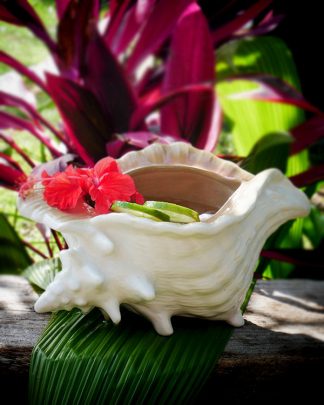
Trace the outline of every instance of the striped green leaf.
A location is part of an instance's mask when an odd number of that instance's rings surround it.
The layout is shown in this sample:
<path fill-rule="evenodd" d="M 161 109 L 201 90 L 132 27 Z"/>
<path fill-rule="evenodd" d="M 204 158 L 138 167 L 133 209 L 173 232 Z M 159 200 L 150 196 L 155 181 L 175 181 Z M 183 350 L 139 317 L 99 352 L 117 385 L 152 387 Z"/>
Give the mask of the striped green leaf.
<path fill-rule="evenodd" d="M 117 326 L 103 319 L 100 311 L 96 309 L 85 315 L 76 309 L 69 312 L 61 311 L 53 315 L 49 324 L 33 351 L 30 372 L 29 396 L 32 404 L 151 404 L 176 404 L 187 403 L 197 396 L 213 371 L 234 329 L 225 323 L 185 318 L 176 318 L 173 322 L 176 332 L 170 337 L 159 336 L 153 329 L 151 324 L 143 318 L 127 311 L 123 311 L 121 324 Z M 25 274 L 32 282 L 40 287 L 45 288 L 51 280 L 53 275 L 59 269 L 58 260 L 51 260 L 29 268 Z M 242 308 L 245 308 L 253 288 L 252 285 Z"/>
<path fill-rule="evenodd" d="M 185 403 L 199 392 L 200 388 L 214 369 L 218 359 L 231 335 L 233 328 L 223 323 L 179 319 L 174 322 L 176 332 L 170 337 L 158 336 L 149 323 L 135 314 L 124 313 L 122 322 L 118 327 L 104 320 L 101 314 L 97 309 L 85 316 L 76 309 L 70 312 L 62 311 L 55 315 L 34 350 L 30 371 L 30 402 L 37 404 L 104 404 L 142 404 L 147 403 L 172 404 Z"/>
<path fill-rule="evenodd" d="M 55 276 L 61 269 L 61 262 L 57 257 L 52 259 L 44 260 L 30 266 L 24 271 L 22 275 L 34 286 L 41 290 L 45 290 L 48 285 L 53 281 Z"/>
<path fill-rule="evenodd" d="M 231 98 L 232 94 L 249 91 L 258 85 L 244 80 L 229 81 L 221 81 L 227 77 L 244 73 L 265 73 L 278 77 L 296 87 L 300 88 L 297 72 L 292 57 L 288 48 L 280 39 L 273 37 L 258 37 L 233 41 L 221 47 L 218 52 L 217 74 L 219 79 L 217 87 L 218 94 L 221 99 L 222 107 L 225 113 L 233 123 L 234 144 L 238 154 L 247 155 L 257 141 L 264 135 L 269 133 L 288 130 L 301 123 L 304 119 L 304 113 L 299 108 L 282 104 L 268 103 L 253 100 L 235 99 Z"/>

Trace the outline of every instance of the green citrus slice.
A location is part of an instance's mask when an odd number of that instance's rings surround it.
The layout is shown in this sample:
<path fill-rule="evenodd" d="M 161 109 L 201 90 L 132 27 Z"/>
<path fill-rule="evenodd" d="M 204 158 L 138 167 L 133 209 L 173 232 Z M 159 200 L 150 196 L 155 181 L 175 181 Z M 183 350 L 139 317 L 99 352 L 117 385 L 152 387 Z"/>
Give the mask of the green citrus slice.
<path fill-rule="evenodd" d="M 196 211 L 189 208 L 185 207 L 172 203 L 157 201 L 146 201 L 143 206 L 160 211 L 162 213 L 167 214 L 170 218 L 171 222 L 183 223 L 200 222 L 199 215 Z"/>
<path fill-rule="evenodd" d="M 111 207 L 111 211 L 123 213 L 126 213 L 140 217 L 147 218 L 156 221 L 162 221 L 169 222 L 170 218 L 167 214 L 159 210 L 142 205 L 123 201 L 115 201 Z"/>

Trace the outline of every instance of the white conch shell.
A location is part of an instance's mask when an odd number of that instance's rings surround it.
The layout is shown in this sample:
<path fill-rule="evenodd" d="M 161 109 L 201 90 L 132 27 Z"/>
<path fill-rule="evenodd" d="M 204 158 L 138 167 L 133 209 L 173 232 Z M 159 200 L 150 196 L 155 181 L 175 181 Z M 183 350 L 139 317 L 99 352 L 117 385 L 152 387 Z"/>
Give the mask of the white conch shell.
<path fill-rule="evenodd" d="M 19 207 L 22 214 L 61 232 L 70 247 L 60 253 L 63 269 L 35 303 L 37 313 L 79 307 L 85 312 L 97 306 L 117 324 L 120 320 L 120 303 L 149 318 L 157 332 L 163 335 L 172 334 L 171 317 L 175 315 L 200 317 L 215 320 L 224 320 L 235 326 L 240 326 L 244 323 L 240 309 L 252 279 L 254 269 L 264 242 L 280 225 L 290 219 L 309 214 L 309 200 L 277 169 L 269 169 L 255 176 L 243 170 L 236 165 L 184 143 L 175 143 L 170 145 L 155 144 L 139 152 L 130 152 L 119 160 L 120 169 L 132 175 L 139 190 L 148 199 L 176 202 L 194 208 L 200 212 L 215 211 L 205 222 L 186 224 L 157 222 L 123 213 L 112 213 L 91 218 L 71 215 L 50 207 L 43 201 L 41 194 L 35 192 L 25 200 L 19 200 Z"/>

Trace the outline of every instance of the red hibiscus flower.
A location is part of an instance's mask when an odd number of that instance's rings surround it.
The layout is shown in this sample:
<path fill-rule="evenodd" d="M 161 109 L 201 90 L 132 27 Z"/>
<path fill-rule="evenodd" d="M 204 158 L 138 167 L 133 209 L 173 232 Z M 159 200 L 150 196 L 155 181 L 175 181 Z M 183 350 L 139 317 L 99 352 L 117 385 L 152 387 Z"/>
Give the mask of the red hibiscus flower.
<path fill-rule="evenodd" d="M 51 206 L 56 207 L 62 210 L 70 210 L 75 208 L 80 199 L 84 195 L 84 191 L 82 187 L 83 182 L 82 177 L 80 177 L 72 166 L 68 166 L 68 168 L 64 172 L 60 172 L 53 175 L 54 176 L 49 176 L 45 170 L 42 174 L 42 183 L 45 187 L 43 196 L 46 202 Z"/>
<path fill-rule="evenodd" d="M 91 198 L 95 203 L 95 210 L 97 214 L 102 214 L 108 212 L 113 202 L 117 200 L 124 201 L 131 201 L 132 197 L 136 195 L 137 191 L 133 180 L 130 176 L 120 173 L 118 166 L 115 160 L 109 157 L 100 160 L 93 168 L 93 172 L 91 177 L 92 183 L 89 189 L 89 194 Z"/>
<path fill-rule="evenodd" d="M 113 202 L 117 200 L 122 201 L 132 201 L 143 205 L 144 201 L 143 196 L 137 192 L 133 179 L 128 175 L 121 173 L 116 161 L 109 157 L 100 160 L 93 169 L 83 168 L 74 168 L 70 164 L 65 171 L 49 176 L 45 170 L 42 174 L 42 183 L 45 188 L 43 196 L 45 200 L 49 205 L 60 209 L 64 211 L 69 210 L 80 211 L 94 211 L 96 215 L 108 213 Z"/>

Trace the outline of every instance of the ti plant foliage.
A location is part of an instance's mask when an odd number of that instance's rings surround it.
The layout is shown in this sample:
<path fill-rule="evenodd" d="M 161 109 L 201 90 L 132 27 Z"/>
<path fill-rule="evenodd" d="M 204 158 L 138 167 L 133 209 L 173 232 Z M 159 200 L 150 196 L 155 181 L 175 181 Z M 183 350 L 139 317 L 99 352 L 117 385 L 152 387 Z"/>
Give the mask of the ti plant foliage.
<path fill-rule="evenodd" d="M 117 157 L 129 150 L 141 148 L 153 142 L 169 142 L 182 139 L 204 149 L 214 151 L 222 127 L 223 103 L 227 114 L 228 101 L 223 101 L 214 88 L 217 78 L 215 70 L 215 55 L 222 57 L 227 42 L 233 50 L 233 39 L 266 32 L 278 22 L 269 10 L 270 0 L 261 0 L 232 20 L 211 30 L 209 22 L 195 0 L 170 1 L 166 0 L 129 1 L 110 1 L 107 13 L 101 18 L 99 1 L 57 1 L 58 24 L 55 40 L 51 37 L 36 12 L 26 0 L 18 0 L 14 2 L 0 2 L 0 18 L 4 21 L 27 28 L 46 45 L 57 67 L 57 74 L 47 73 L 44 80 L 6 53 L 0 51 L 0 62 L 7 64 L 32 81 L 51 97 L 60 113 L 62 120 L 61 128 L 55 128 L 48 122 L 27 102 L 4 92 L 0 93 L 0 105 L 16 107 L 24 113 L 24 119 L 4 111 L 0 111 L 0 129 L 27 130 L 44 143 L 54 158 L 62 154 L 58 142 L 64 144 L 66 150 L 77 154 L 88 166 L 107 154 Z M 299 92 L 281 79 L 292 79 L 293 85 L 298 85 L 290 76 L 280 77 L 280 70 L 271 70 L 269 62 L 266 71 L 259 66 L 254 69 L 241 69 L 235 55 L 228 55 L 234 64 L 224 78 L 224 72 L 220 71 L 220 80 L 246 82 L 248 87 L 254 85 L 253 91 L 238 92 L 230 98 L 250 99 L 297 105 L 320 115 L 316 108 L 307 103 Z M 4 156 L 1 165 L 1 183 L 8 187 L 14 187 L 22 174 L 20 168 Z M 253 23 L 248 30 L 247 24 L 263 12 L 264 19 L 257 25 Z M 294 150 L 300 149 L 300 138 L 294 142 Z M 269 51 L 279 54 L 278 46 Z M 247 44 L 245 52 L 252 54 Z M 290 72 L 295 68 L 290 62 Z"/>
<path fill-rule="evenodd" d="M 298 90 L 299 82 L 292 58 L 286 45 L 275 37 L 257 36 L 266 34 L 278 24 L 281 18 L 273 13 L 270 0 L 261 0 L 245 9 L 236 1 L 225 9 L 216 9 L 212 19 L 205 16 L 196 0 L 181 0 L 109 1 L 107 11 L 101 11 L 100 0 L 56 0 L 56 8 L 58 20 L 55 39 L 51 36 L 35 10 L 27 0 L 0 1 L 0 19 L 8 23 L 27 28 L 47 47 L 56 67 L 56 73 L 46 73 L 44 79 L 10 55 L 0 50 L 0 62 L 9 66 L 31 81 L 51 98 L 61 117 L 61 124 L 55 128 L 32 104 L 22 98 L 0 90 L 0 138 L 14 152 L 12 156 L 0 151 L 0 185 L 15 190 L 27 175 L 15 158 L 16 153 L 32 168 L 36 165 L 22 147 L 9 136 L 6 130 L 28 131 L 43 144 L 53 158 L 61 156 L 63 152 L 75 154 L 81 162 L 91 166 L 106 154 L 117 157 L 131 150 L 142 148 L 154 142 L 168 143 L 179 140 L 190 142 L 199 148 L 214 151 L 224 128 L 230 127 L 236 152 L 240 156 L 247 156 L 255 162 L 261 159 L 254 145 L 263 136 L 280 131 L 288 131 L 292 141 L 289 146 L 279 141 L 278 148 L 288 149 L 287 173 L 298 187 L 313 185 L 323 177 L 324 167 L 322 161 L 310 168 L 306 149 L 323 136 L 324 118 L 323 113 L 306 101 Z M 282 153 L 269 160 L 268 165 L 287 167 Z M 303 108 L 312 114 L 311 120 L 304 122 Z M 269 146 L 273 152 L 277 138 L 273 136 Z M 222 21 L 222 16 L 230 12 L 233 18 Z M 297 233 L 301 241 L 301 225 Z"/>

